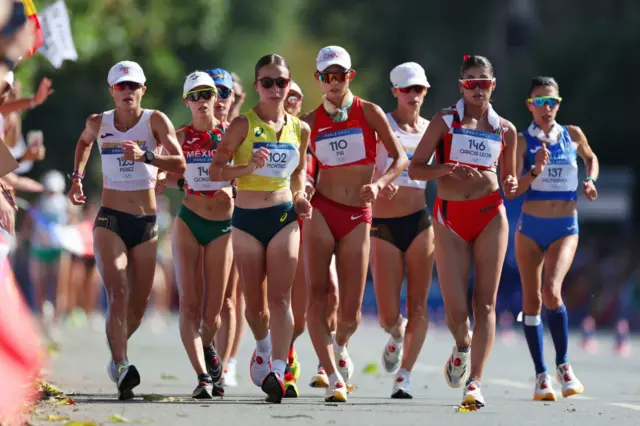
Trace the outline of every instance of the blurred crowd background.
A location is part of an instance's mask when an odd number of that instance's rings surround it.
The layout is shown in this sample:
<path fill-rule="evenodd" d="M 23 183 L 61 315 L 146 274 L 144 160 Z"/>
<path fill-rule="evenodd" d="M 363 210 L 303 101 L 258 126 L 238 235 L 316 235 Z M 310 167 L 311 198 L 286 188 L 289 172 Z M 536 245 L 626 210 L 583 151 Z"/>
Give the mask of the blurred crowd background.
<path fill-rule="evenodd" d="M 19 286 L 34 312 L 48 324 L 63 320 L 100 324 L 105 302 L 101 283 L 92 258 L 91 231 L 101 190 L 100 158 L 94 147 L 84 186 L 90 201 L 85 208 L 72 207 L 66 198 L 76 142 L 88 115 L 113 108 L 106 82 L 107 71 L 117 60 L 135 60 L 143 66 L 148 80 L 142 107 L 163 110 L 178 128 L 191 117 L 181 98 L 183 78 L 193 70 L 221 67 L 237 74 L 236 91 L 243 112 L 256 102 L 252 72 L 257 59 L 267 53 L 281 53 L 290 63 L 293 77 L 304 92 L 303 112 L 317 107 L 322 93 L 313 77 L 317 49 L 329 44 L 341 45 L 350 52 L 357 75 L 352 87 L 355 94 L 379 104 L 387 112 L 396 106 L 389 88 L 389 71 L 400 62 L 415 61 L 424 67 L 431 85 L 421 112 L 427 118 L 458 99 L 457 74 L 464 54 L 484 54 L 493 62 L 497 79 L 494 108 L 522 130 L 532 119 L 524 104 L 532 76 L 549 74 L 558 80 L 563 101 L 559 117 L 560 123 L 581 125 L 601 163 L 598 201 L 579 200 L 580 246 L 563 292 L 573 326 L 594 322 L 599 330 L 614 327 L 621 318 L 629 321 L 632 330 L 640 327 L 640 253 L 638 249 L 640 188 L 637 184 L 640 156 L 633 154 L 638 134 L 633 121 L 640 112 L 631 83 L 640 64 L 640 2 L 632 0 L 605 2 L 598 0 L 500 0 L 443 2 L 410 0 L 352 0 L 345 2 L 306 0 L 152 0 L 65 1 L 77 58 L 54 66 L 49 58 L 37 53 L 16 68 L 14 81 L 1 83 L 2 105 L 34 94 L 43 77 L 51 78 L 55 92 L 36 108 L 9 112 L 0 105 L 0 115 L 4 123 L 4 142 L 21 164 L 15 173 L 22 178 L 23 190 L 17 192 L 16 237 L 4 236 L 10 247 L 9 257 Z M 159 199 L 160 248 L 151 309 L 160 318 L 178 307 L 169 240 L 170 229 L 182 192 L 169 191 Z M 501 324 L 511 324 L 521 309 L 520 281 L 511 244 L 500 284 L 498 312 L 503 314 Z M 428 305 L 435 322 L 442 319 L 442 305 L 436 272 Z M 369 278 L 364 305 L 366 313 L 376 313 L 372 282 Z M 512 235 L 522 200 L 507 203 Z M 36 0 L 39 11 L 55 3 L 51 0 Z M 436 192 L 433 183 L 427 189 L 430 206 Z M 55 338 L 55 325 L 47 331 Z"/>

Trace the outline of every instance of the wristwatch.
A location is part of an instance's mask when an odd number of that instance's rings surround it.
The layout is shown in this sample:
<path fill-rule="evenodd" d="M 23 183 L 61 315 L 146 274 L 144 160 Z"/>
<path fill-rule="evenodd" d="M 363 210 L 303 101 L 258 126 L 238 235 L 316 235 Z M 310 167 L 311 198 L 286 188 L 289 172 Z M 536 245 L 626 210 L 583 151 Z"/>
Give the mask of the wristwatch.
<path fill-rule="evenodd" d="M 180 191 L 184 191 L 185 179 L 183 178 L 181 178 L 177 180 L 177 184 L 178 188 Z"/>
<path fill-rule="evenodd" d="M 149 151 L 145 151 L 144 156 L 144 162 L 147 164 L 152 164 L 153 160 L 155 159 L 155 155 L 153 151 L 147 150 Z"/>

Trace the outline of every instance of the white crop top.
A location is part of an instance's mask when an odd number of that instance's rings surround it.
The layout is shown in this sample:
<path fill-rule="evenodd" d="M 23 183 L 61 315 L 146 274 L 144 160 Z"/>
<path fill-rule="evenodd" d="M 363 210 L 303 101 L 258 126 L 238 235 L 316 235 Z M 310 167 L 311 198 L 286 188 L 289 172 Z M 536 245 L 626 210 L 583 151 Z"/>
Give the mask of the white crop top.
<path fill-rule="evenodd" d="M 426 131 L 426 124 L 422 133 L 408 133 L 399 128 L 391 113 L 387 113 L 386 117 L 394 134 L 398 138 L 410 161 L 411 161 L 414 152 L 423 136 Z M 376 163 L 377 174 L 381 175 L 387 171 L 393 160 L 389 155 L 384 145 L 380 143 L 377 148 Z M 422 189 L 426 189 L 426 181 L 416 181 L 409 178 L 407 166 L 402 172 L 394 181 L 393 183 L 399 186 L 409 187 Z M 430 165 L 433 160 L 433 155 L 429 162 Z"/>
<path fill-rule="evenodd" d="M 122 160 L 123 152 L 122 146 L 124 141 L 135 141 L 143 151 L 150 150 L 157 153 L 157 144 L 151 128 L 150 119 L 154 110 L 144 110 L 139 122 L 132 128 L 125 132 L 118 131 L 114 125 L 114 110 L 103 112 L 101 127 L 97 139 L 102 160 L 103 188 L 124 191 L 134 191 L 154 188 L 156 183 L 158 169 L 154 166 L 141 162 L 135 162 L 131 160 Z"/>

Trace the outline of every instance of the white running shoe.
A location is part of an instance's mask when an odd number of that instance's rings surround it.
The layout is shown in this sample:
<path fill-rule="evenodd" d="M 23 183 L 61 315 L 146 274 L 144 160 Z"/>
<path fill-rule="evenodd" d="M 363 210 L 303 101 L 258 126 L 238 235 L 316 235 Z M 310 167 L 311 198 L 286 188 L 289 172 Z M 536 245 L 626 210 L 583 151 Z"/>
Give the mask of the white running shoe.
<path fill-rule="evenodd" d="M 236 370 L 236 363 L 235 359 L 230 359 L 227 364 L 227 367 L 223 375 L 223 386 L 234 387 L 238 386 Z"/>
<path fill-rule="evenodd" d="M 412 399 L 413 397 L 410 388 L 410 376 L 405 374 L 398 374 L 395 379 L 392 392 L 391 399 Z"/>
<path fill-rule="evenodd" d="M 271 355 L 262 354 L 258 354 L 255 349 L 251 357 L 250 366 L 250 374 L 252 381 L 256 386 L 261 387 L 265 377 L 271 372 Z"/>
<path fill-rule="evenodd" d="M 110 356 L 108 363 L 106 367 L 106 371 L 109 377 L 112 382 L 116 383 L 118 382 L 119 374 L 118 370 L 112 358 Z"/>
<path fill-rule="evenodd" d="M 344 381 L 347 386 L 352 384 L 351 380 L 353 375 L 354 369 L 354 365 L 348 353 L 346 346 L 339 352 L 334 344 L 334 355 L 338 373 L 340 374 Z"/>
<path fill-rule="evenodd" d="M 383 351 L 382 358 L 382 364 L 385 370 L 390 373 L 394 373 L 398 370 L 400 366 L 403 353 L 403 344 L 397 344 L 394 338 L 390 337 Z"/>
<path fill-rule="evenodd" d="M 485 406 L 485 401 L 482 395 L 480 385 L 476 380 L 470 380 L 464 388 L 463 395 L 462 406 L 470 407 L 481 408 Z"/>
<path fill-rule="evenodd" d="M 329 380 L 327 375 L 324 369 L 319 363 L 317 372 L 312 377 L 310 381 L 309 386 L 315 388 L 329 388 Z"/>
<path fill-rule="evenodd" d="M 325 402 L 347 402 L 347 387 L 344 381 L 340 378 L 333 386 L 329 385 L 325 392 Z"/>
<path fill-rule="evenodd" d="M 580 394 L 584 392 L 584 388 L 582 384 L 578 378 L 574 375 L 572 368 L 568 362 L 557 367 L 557 374 L 556 378 L 562 387 L 562 393 L 564 398 L 574 395 Z"/>
<path fill-rule="evenodd" d="M 546 371 L 537 375 L 534 393 L 533 400 L 538 401 L 557 401 L 557 397 L 555 392 L 552 386 L 550 376 Z"/>
<path fill-rule="evenodd" d="M 469 366 L 471 351 L 470 347 L 467 352 L 459 352 L 457 346 L 454 345 L 452 353 L 446 363 L 444 369 L 445 382 L 452 388 L 458 388 L 463 385 L 469 376 Z"/>

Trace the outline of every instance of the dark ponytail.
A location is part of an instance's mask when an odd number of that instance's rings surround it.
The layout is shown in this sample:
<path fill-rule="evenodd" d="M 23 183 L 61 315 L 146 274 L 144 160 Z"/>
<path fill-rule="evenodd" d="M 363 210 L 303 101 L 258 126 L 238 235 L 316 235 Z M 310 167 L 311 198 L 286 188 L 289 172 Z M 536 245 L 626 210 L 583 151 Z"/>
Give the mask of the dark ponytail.
<path fill-rule="evenodd" d="M 539 87 L 552 87 L 556 89 L 559 94 L 559 85 L 553 77 L 539 76 L 535 76 L 531 81 L 531 85 L 529 90 L 528 97 L 531 97 L 532 92 Z"/>
<path fill-rule="evenodd" d="M 272 65 L 282 66 L 286 68 L 290 74 L 290 69 L 288 64 L 285 59 L 281 56 L 277 54 L 268 54 L 259 59 L 255 67 L 255 73 L 254 80 L 257 81 L 260 69 L 265 66 Z"/>
<path fill-rule="evenodd" d="M 491 77 L 495 76 L 494 75 L 493 67 L 491 63 L 487 58 L 483 56 L 473 55 L 465 55 L 463 63 L 460 70 L 460 78 L 463 78 L 464 74 L 468 69 L 475 68 L 482 68 L 486 69 Z"/>

